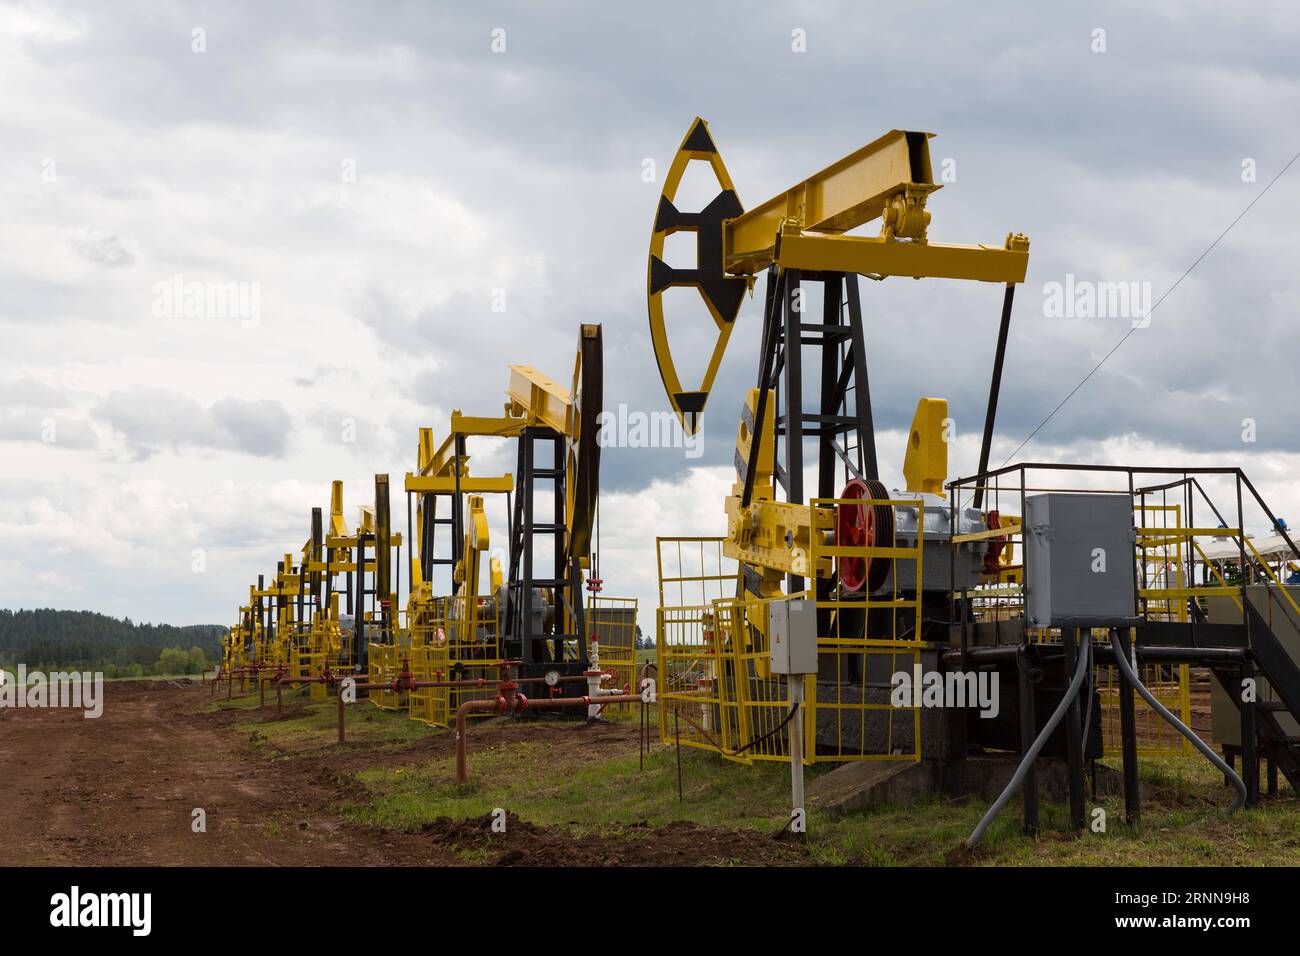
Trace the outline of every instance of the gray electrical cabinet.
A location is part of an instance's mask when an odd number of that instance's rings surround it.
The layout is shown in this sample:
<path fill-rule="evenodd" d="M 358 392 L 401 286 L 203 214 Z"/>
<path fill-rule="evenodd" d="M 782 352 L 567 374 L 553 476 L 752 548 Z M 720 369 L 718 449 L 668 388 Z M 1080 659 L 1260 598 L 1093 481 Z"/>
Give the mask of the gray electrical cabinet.
<path fill-rule="evenodd" d="M 818 671 L 817 650 L 817 609 L 814 600 L 796 599 L 772 600 L 769 605 L 769 640 L 771 672 L 775 674 L 812 674 Z"/>
<path fill-rule="evenodd" d="M 1131 500 L 1127 495 L 1055 493 L 1034 495 L 1026 498 L 1024 567 L 1026 622 L 1030 627 L 1129 627 L 1137 622 L 1135 583 L 1135 537 Z"/>

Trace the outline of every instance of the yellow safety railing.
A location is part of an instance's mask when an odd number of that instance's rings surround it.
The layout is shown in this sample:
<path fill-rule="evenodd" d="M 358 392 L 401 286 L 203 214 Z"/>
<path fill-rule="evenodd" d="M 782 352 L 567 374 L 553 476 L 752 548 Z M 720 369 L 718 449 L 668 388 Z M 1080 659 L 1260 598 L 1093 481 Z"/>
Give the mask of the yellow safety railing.
<path fill-rule="evenodd" d="M 920 597 L 923 592 L 925 505 L 922 499 L 815 499 L 810 504 L 815 508 L 837 509 L 844 506 L 907 508 L 916 511 L 915 540 L 910 546 L 896 540 L 892 546 L 831 545 L 814 535 L 809 557 L 813 567 L 822 559 L 887 559 L 892 566 L 882 594 L 839 593 L 817 600 L 819 620 L 828 622 L 818 635 L 819 676 L 805 687 L 805 699 L 811 701 L 808 717 L 810 739 L 803 751 L 813 759 L 850 760 L 920 760 L 921 751 L 921 709 L 913 703 L 899 704 L 891 698 L 894 675 L 902 671 L 911 676 L 921 661 L 922 607 Z M 873 623 L 877 617 L 886 620 L 883 626 Z"/>
<path fill-rule="evenodd" d="M 500 677 L 500 665 L 504 659 L 501 643 L 500 609 L 495 607 L 495 602 L 483 597 L 473 598 L 478 604 L 472 631 L 466 627 L 466 599 L 459 597 L 445 598 L 448 618 L 446 631 L 447 639 L 448 680 L 496 679 Z M 451 715 L 466 701 L 492 697 L 496 695 L 495 689 L 455 688 L 448 692 L 448 710 Z"/>
<path fill-rule="evenodd" d="M 592 648 L 598 648 L 598 663 L 601 670 L 612 676 L 601 684 L 603 689 L 634 690 L 638 687 L 637 621 L 638 599 L 594 594 L 589 596 L 586 613 L 589 636 L 593 639 Z M 630 715 L 633 711 L 633 704 L 613 704 L 602 707 L 601 716 Z"/>
<path fill-rule="evenodd" d="M 661 740 L 726 753 L 739 747 L 738 706 L 733 695 L 723 695 L 719 679 L 724 672 L 714 605 L 705 604 L 658 608 L 657 613 L 657 691 Z"/>
<path fill-rule="evenodd" d="M 467 600 L 459 596 L 439 596 L 412 608 L 407 615 L 410 622 L 404 632 L 410 671 L 415 681 L 449 682 L 498 679 L 503 658 L 499 641 L 500 619 L 493 600 L 480 597 L 473 617 L 467 614 Z M 494 688 L 417 687 L 405 695 L 409 718 L 439 727 L 449 727 L 457 709 L 465 701 L 495 696 Z"/>
<path fill-rule="evenodd" d="M 1254 556 L 1259 565 L 1263 568 L 1270 579 L 1277 586 L 1278 590 L 1290 605 L 1295 613 L 1300 617 L 1300 607 L 1292 597 L 1289 590 L 1260 553 L 1249 538 L 1244 538 L 1245 544 Z"/>
<path fill-rule="evenodd" d="M 657 615 L 659 724 L 662 741 L 710 750 L 734 761 L 789 760 L 790 733 L 802 733 L 804 762 L 921 759 L 920 708 L 910 703 L 898 706 L 891 698 L 894 674 L 904 669 L 910 676 L 921 658 L 921 593 L 923 588 L 924 502 L 917 499 L 812 499 L 811 508 L 891 506 L 916 509 L 917 523 L 913 544 L 838 546 L 813 535 L 808 566 L 824 566 L 824 559 L 889 560 L 892 571 L 880 593 L 831 593 L 818 600 L 811 592 L 767 598 L 724 596 L 717 593 L 737 580 L 721 558 L 722 538 L 678 538 L 658 540 L 661 606 Z M 770 673 L 768 612 L 771 601 L 796 596 L 817 601 L 819 673 L 805 676 L 805 705 L 800 726 L 790 726 L 787 678 Z M 698 594 L 706 600 L 675 605 L 663 602 L 675 592 L 681 596 Z"/>
<path fill-rule="evenodd" d="M 737 593 L 738 579 L 737 563 L 724 555 L 724 538 L 703 536 L 671 536 L 656 538 L 656 554 L 660 607 L 705 606 L 714 600 L 733 596 Z"/>
<path fill-rule="evenodd" d="M 415 681 L 450 681 L 450 647 L 446 635 L 446 599 L 435 599 L 430 605 L 421 608 L 415 623 L 410 625 L 410 668 Z M 452 716 L 450 688 L 418 687 L 408 693 L 408 715 L 410 719 L 439 727 L 449 727 Z"/>
<path fill-rule="evenodd" d="M 1189 621 L 1188 600 L 1204 590 L 1192 588 L 1186 578 L 1188 552 L 1198 536 L 1223 531 L 1182 526 L 1183 505 L 1141 501 L 1134 504 L 1136 553 L 1140 586 L 1137 592 L 1147 620 Z M 1148 664 L 1138 667 L 1139 678 L 1158 701 L 1190 726 L 1192 722 L 1191 671 L 1189 665 Z M 1154 712 L 1141 697 L 1135 697 L 1135 717 L 1139 753 L 1153 755 L 1184 755 L 1194 753 L 1191 743 Z M 1119 697 L 1122 680 L 1116 666 L 1101 666 L 1094 670 L 1106 753 L 1117 754 L 1120 750 Z M 1109 636 L 1104 631 L 1095 633 L 1093 639 L 1106 643 Z"/>
<path fill-rule="evenodd" d="M 378 637 L 379 640 L 368 640 L 368 674 L 370 683 L 386 683 L 394 681 L 401 673 L 404 662 L 409 662 L 410 652 L 410 630 L 400 626 L 400 614 L 393 624 L 391 635 L 382 635 L 382 624 L 377 611 L 365 622 L 362 633 L 365 638 Z M 382 710 L 405 710 L 408 705 L 406 692 L 386 689 L 374 689 L 368 692 L 369 701 Z M 384 640 L 384 636 L 391 636 L 391 640 Z"/>
<path fill-rule="evenodd" d="M 1136 533 L 1135 553 L 1140 584 L 1138 592 L 1148 618 L 1186 621 L 1188 616 L 1187 598 L 1234 591 L 1189 586 L 1185 578 L 1187 548 L 1198 548 L 1196 536 L 1232 534 L 1231 529 L 1182 528 L 1180 505 L 1135 503 Z M 1023 619 L 1023 576 L 1011 578 L 1001 570 L 994 576 L 984 576 L 980 585 L 958 593 L 971 601 L 972 618 L 977 622 L 1009 621 Z M 1190 725 L 1192 718 L 1191 688 L 1194 676 L 1187 665 L 1142 665 L 1138 675 L 1161 703 Z M 1139 698 L 1135 701 L 1140 753 L 1152 755 L 1178 755 L 1192 752 L 1192 746 Z M 1119 752 L 1119 674 L 1114 666 L 1098 665 L 1094 672 L 1099 704 L 1098 718 L 1108 754 Z M 1008 543 L 1024 540 L 1022 522 L 1018 517 L 1002 514 L 1000 528 L 955 536 L 954 544 L 1005 537 Z M 1059 644 L 1062 640 L 1059 628 L 1025 628 L 1026 638 L 1034 643 Z M 1092 630 L 1093 640 L 1104 645 L 1110 640 L 1105 630 Z"/>

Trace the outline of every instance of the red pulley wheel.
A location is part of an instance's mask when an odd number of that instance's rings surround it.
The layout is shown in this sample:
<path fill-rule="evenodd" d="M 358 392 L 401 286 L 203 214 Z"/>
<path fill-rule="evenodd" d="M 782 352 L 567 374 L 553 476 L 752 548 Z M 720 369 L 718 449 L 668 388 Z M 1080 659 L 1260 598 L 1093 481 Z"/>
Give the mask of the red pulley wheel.
<path fill-rule="evenodd" d="M 893 510 L 891 506 L 845 503 L 837 507 L 835 542 L 837 546 L 872 547 L 892 547 L 894 543 Z M 869 592 L 873 592 L 885 584 L 891 563 L 889 558 L 839 557 L 836 562 L 839 580 L 844 589 L 851 592 L 860 592 L 865 584 Z M 846 485 L 840 495 L 844 500 L 889 499 L 888 491 L 880 481 L 852 479 Z"/>

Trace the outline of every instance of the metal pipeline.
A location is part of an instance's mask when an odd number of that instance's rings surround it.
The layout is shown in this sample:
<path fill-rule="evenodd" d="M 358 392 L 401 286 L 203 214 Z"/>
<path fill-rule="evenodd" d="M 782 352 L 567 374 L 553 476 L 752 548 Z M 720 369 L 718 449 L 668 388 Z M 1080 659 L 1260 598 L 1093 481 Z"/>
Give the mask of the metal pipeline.
<path fill-rule="evenodd" d="M 503 679 L 489 679 L 479 678 L 470 680 L 454 681 L 413 681 L 410 686 L 416 688 L 445 688 L 462 689 L 497 688 L 503 683 Z M 548 683 L 545 677 L 537 677 L 535 678 L 519 678 L 512 681 L 517 685 Z M 582 675 L 559 676 L 557 683 L 578 682 L 584 682 L 588 679 Z"/>
<path fill-rule="evenodd" d="M 491 706 L 474 706 L 470 710 L 496 709 L 498 701 L 506 701 L 506 713 L 516 709 L 520 713 L 528 707 L 528 698 L 515 692 L 520 684 L 548 683 L 545 677 L 517 679 L 513 677 L 515 662 L 509 661 L 494 665 L 505 669 L 505 678 L 491 680 L 483 678 L 455 681 L 417 681 L 404 659 L 402 671 L 391 681 L 354 681 L 350 686 L 354 690 L 387 690 L 398 693 L 424 688 L 480 689 L 493 688 L 500 692 L 497 698 L 466 702 L 457 712 L 458 778 L 463 780 L 464 748 L 464 715 L 468 704 L 486 704 Z M 353 675 L 332 675 L 328 672 L 320 677 L 286 678 L 288 683 L 330 683 L 337 681 L 340 685 L 337 695 L 338 730 L 338 743 L 346 742 L 345 703 L 341 683 Z M 559 683 L 588 680 L 584 675 L 559 676 Z"/>
<path fill-rule="evenodd" d="M 250 667 L 233 668 L 214 676 L 212 683 L 212 694 L 215 695 L 217 685 L 223 681 L 227 684 L 228 691 L 227 699 L 233 699 L 233 686 L 236 676 L 241 680 L 241 690 L 247 689 L 247 679 L 249 675 L 256 677 L 260 670 L 255 665 Z"/>
<path fill-rule="evenodd" d="M 396 692 L 401 692 L 407 689 L 399 675 L 399 678 L 388 682 L 354 682 L 350 685 L 352 690 L 390 690 Z M 341 683 L 337 694 L 338 730 L 338 742 L 341 744 L 345 742 L 345 706 L 346 702 Z"/>
<path fill-rule="evenodd" d="M 464 702 L 457 710 L 455 722 L 457 781 L 463 783 L 468 779 L 466 737 L 466 720 L 469 713 L 475 711 L 494 711 L 503 715 L 509 712 L 509 704 L 504 696 L 499 696 L 495 699 L 481 699 Z M 527 699 L 521 695 L 516 695 L 516 707 L 522 698 L 525 708 Z"/>
<path fill-rule="evenodd" d="M 490 689 L 504 690 L 508 685 L 512 691 L 517 685 L 547 683 L 544 677 L 511 680 L 505 679 L 477 679 L 465 681 L 420 681 L 412 678 L 409 671 L 405 671 L 391 682 L 355 682 L 351 685 L 354 690 L 388 690 L 399 693 L 425 688 Z M 341 691 L 337 694 L 338 706 L 338 743 L 345 743 L 345 700 Z M 324 678 L 290 678 L 286 679 L 288 683 L 303 682 L 322 682 Z M 584 676 L 559 677 L 559 682 L 587 681 Z M 528 701 L 523 695 L 517 695 L 521 700 Z M 344 678 L 338 678 L 340 684 Z"/>

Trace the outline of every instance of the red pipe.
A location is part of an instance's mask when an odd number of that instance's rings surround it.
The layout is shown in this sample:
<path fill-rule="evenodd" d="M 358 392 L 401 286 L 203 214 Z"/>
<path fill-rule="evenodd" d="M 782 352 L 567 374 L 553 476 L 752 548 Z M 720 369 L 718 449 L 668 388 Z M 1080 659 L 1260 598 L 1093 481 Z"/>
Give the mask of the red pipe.
<path fill-rule="evenodd" d="M 409 671 L 404 671 L 392 682 L 353 682 L 353 690 L 388 690 L 398 693 L 420 688 L 435 687 L 480 689 L 491 687 L 505 692 L 504 696 L 486 700 L 495 707 L 498 700 L 506 699 L 509 709 L 526 710 L 528 700 L 524 695 L 513 692 L 519 684 L 545 683 L 545 677 L 534 678 L 489 680 L 480 678 L 468 681 L 415 681 Z M 345 743 L 345 703 L 341 689 L 337 695 L 338 705 L 338 743 Z M 325 677 L 317 678 L 284 678 L 288 682 L 323 682 Z M 560 677 L 559 682 L 586 681 L 586 677 L 575 675 Z M 464 738 L 459 729 L 462 723 L 461 712 L 457 711 L 458 741 Z M 523 705 L 517 707 L 516 700 L 522 701 Z M 488 708 L 477 707 L 472 709 L 479 710 Z"/>
<path fill-rule="evenodd" d="M 500 679 L 478 679 L 459 681 L 415 681 L 410 685 L 417 688 L 432 687 L 459 688 L 477 688 L 498 687 L 507 681 Z M 546 678 L 542 677 L 514 679 L 513 683 L 518 685 L 527 684 L 538 684 L 546 682 Z M 557 682 L 586 682 L 588 677 L 581 675 L 560 676 Z"/>
<path fill-rule="evenodd" d="M 460 705 L 456 713 L 456 740 L 457 780 L 464 783 L 468 777 L 466 744 L 466 717 L 472 711 L 483 711 L 494 710 L 501 714 L 507 714 L 509 707 L 506 698 L 499 695 L 495 700 L 485 699 L 468 701 Z M 520 695 L 516 695 L 516 700 L 521 699 L 527 701 Z"/>
<path fill-rule="evenodd" d="M 348 678 L 369 680 L 369 675 L 365 675 L 345 673 L 332 673 L 328 675 L 314 676 L 295 676 L 286 674 L 273 680 L 284 683 L 322 683 L 327 684 L 338 683 Z"/>
<path fill-rule="evenodd" d="M 400 691 L 399 680 L 391 682 L 354 682 L 352 686 L 353 690 L 363 690 L 384 689 Z M 341 685 L 337 695 L 338 707 L 338 742 L 341 744 L 345 742 L 345 700 Z"/>
<path fill-rule="evenodd" d="M 461 705 L 456 714 L 457 781 L 463 783 L 468 780 L 466 731 L 466 716 L 470 711 L 497 708 L 502 715 L 511 711 L 523 713 L 531 704 L 523 694 L 515 694 L 513 707 L 504 696 L 495 701 L 470 701 Z M 541 705 L 549 708 L 553 706 L 564 707 L 589 706 L 594 702 L 603 704 L 642 701 L 640 694 L 619 694 L 594 697 L 588 696 L 569 698 L 552 698 L 542 701 Z"/>

